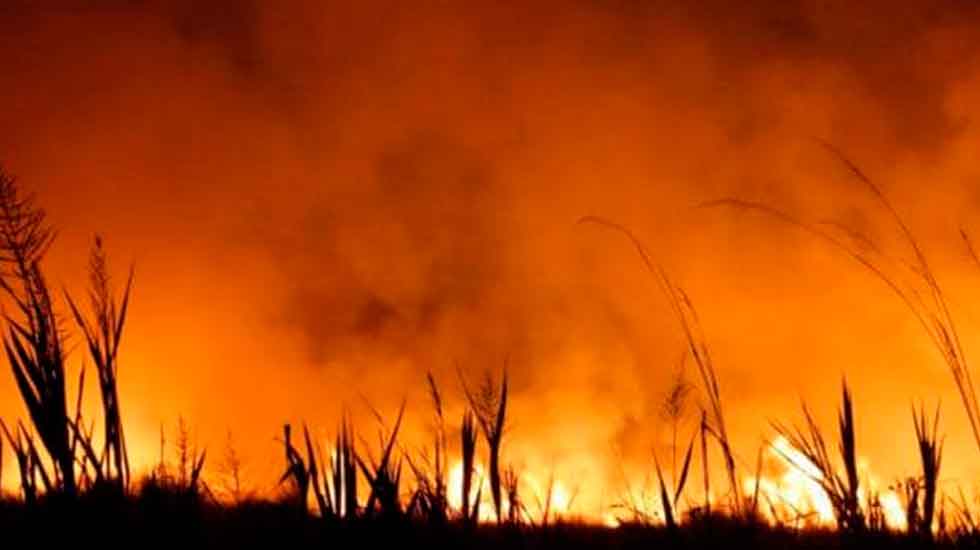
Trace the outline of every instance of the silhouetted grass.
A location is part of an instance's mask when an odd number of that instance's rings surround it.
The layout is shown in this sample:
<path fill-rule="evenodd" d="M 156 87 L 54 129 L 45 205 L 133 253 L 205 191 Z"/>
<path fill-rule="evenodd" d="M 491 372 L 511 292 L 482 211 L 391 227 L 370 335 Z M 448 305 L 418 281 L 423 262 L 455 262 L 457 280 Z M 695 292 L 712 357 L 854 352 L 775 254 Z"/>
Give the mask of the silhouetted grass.
<path fill-rule="evenodd" d="M 479 516 L 479 511 L 482 492 L 482 484 L 479 485 L 478 492 L 471 503 L 471 496 L 473 479 L 475 471 L 475 455 L 477 440 L 477 434 L 475 426 L 474 413 L 468 409 L 463 414 L 461 429 L 461 456 L 462 478 L 460 489 L 461 514 L 464 522 L 470 524 L 475 524 Z"/>
<path fill-rule="evenodd" d="M 843 251 L 881 281 L 899 297 L 916 319 L 949 368 L 954 380 L 970 425 L 975 443 L 980 451 L 980 409 L 967 358 L 944 291 L 919 242 L 905 221 L 878 186 L 853 162 L 831 144 L 821 142 L 822 146 L 844 165 L 850 173 L 871 195 L 898 229 L 899 237 L 912 253 L 912 261 L 889 255 L 868 236 L 836 222 L 808 223 L 770 205 L 738 198 L 728 198 L 702 203 L 702 207 L 729 207 L 739 210 L 760 212 L 801 229 Z M 980 264 L 971 240 L 964 230 L 961 234 L 974 261 Z"/>
<path fill-rule="evenodd" d="M 488 476 L 495 514 L 498 522 L 503 521 L 502 479 L 500 461 L 500 454 L 505 428 L 508 393 L 508 381 L 506 367 L 501 376 L 499 391 L 488 372 L 476 392 L 470 390 L 461 374 L 460 379 L 470 408 L 474 413 L 488 447 Z"/>
<path fill-rule="evenodd" d="M 743 507 L 739 484 L 737 477 L 735 456 L 728 434 L 719 384 L 712 356 L 696 308 L 686 292 L 669 277 L 665 269 L 654 261 L 640 240 L 627 228 L 617 223 L 595 216 L 589 216 L 579 219 L 579 224 L 594 224 L 612 229 L 626 236 L 634 247 L 648 272 L 655 278 L 682 330 L 688 350 L 697 367 L 702 383 L 702 389 L 709 405 L 702 422 L 703 433 L 712 435 L 719 445 L 724 462 L 725 470 L 728 475 L 731 509 L 738 516 L 746 511 Z M 707 452 L 703 452 L 703 458 L 707 463 Z"/>
<path fill-rule="evenodd" d="M 400 518 L 403 514 L 400 490 L 403 457 L 395 455 L 397 451 L 396 444 L 405 411 L 404 401 L 400 408 L 394 425 L 390 432 L 379 434 L 379 455 L 376 460 L 369 448 L 366 453 L 354 454 L 355 459 L 363 475 L 367 480 L 370 491 L 364 509 L 364 515 L 386 519 Z"/>
<path fill-rule="evenodd" d="M 939 473 L 941 468 L 943 443 L 939 435 L 939 426 L 940 412 L 937 406 L 932 422 L 928 422 L 928 416 L 923 405 L 918 411 L 913 407 L 912 414 L 922 471 L 921 477 L 908 479 L 906 483 L 906 522 L 910 532 L 930 539 L 933 534 L 933 522 L 936 511 Z"/>
<path fill-rule="evenodd" d="M 90 289 L 88 293 L 91 318 L 87 319 L 70 295 L 65 291 L 65 297 L 77 325 L 82 334 L 98 376 L 103 414 L 104 435 L 102 452 L 98 460 L 98 477 L 124 491 L 128 486 L 130 475 L 130 466 L 127 452 L 120 408 L 118 386 L 118 353 L 127 314 L 133 278 L 132 268 L 122 294 L 121 302 L 117 302 L 113 294 L 107 262 L 107 257 L 100 237 L 96 237 L 90 257 L 89 268 Z"/>
<path fill-rule="evenodd" d="M 0 171 L 0 265 L 0 286 L 16 307 L 16 315 L 5 314 L 8 330 L 3 342 L 5 353 L 34 430 L 51 460 L 52 472 L 45 472 L 46 464 L 33 458 L 37 454 L 32 433 L 23 428 L 19 432 L 26 440 L 23 446 L 33 455 L 29 474 L 41 473 L 46 488 L 73 497 L 77 490 L 70 420 L 68 414 L 63 336 L 47 282 L 41 268 L 41 261 L 55 239 L 55 231 L 47 224 L 45 211 L 36 206 L 32 198 L 23 194 L 13 177 Z M 8 439 L 12 446 L 16 444 L 7 431 Z"/>
<path fill-rule="evenodd" d="M 450 507 L 447 474 L 450 457 L 443 397 L 431 374 L 427 379 L 435 422 L 431 449 L 413 454 L 397 442 L 407 407 L 403 402 L 390 429 L 375 410 L 381 428 L 376 448 L 357 436 L 351 417 L 344 414 L 332 449 L 325 455 L 305 424 L 301 443 L 296 443 L 290 424 L 284 425 L 282 441 L 286 466 L 280 482 L 291 487 L 284 498 L 238 498 L 226 503 L 213 496 L 204 480 L 205 451 L 192 446 L 183 420 L 178 427 L 176 467 L 165 461 L 162 430 L 160 463 L 153 471 L 132 485 L 117 384 L 118 352 L 129 304 L 132 270 L 118 302 L 112 291 L 106 257 L 99 238 L 91 254 L 88 316 L 66 292 L 66 301 L 98 374 L 103 416 L 102 444 L 96 447 L 94 422 L 86 423 L 81 414 L 85 370 L 80 371 L 74 414 L 68 411 L 65 334 L 40 265 L 55 236 L 41 209 L 21 193 L 13 179 L 0 171 L 0 286 L 16 307 L 6 318 L 4 349 L 31 423 L 0 423 L 0 473 L 4 440 L 15 457 L 21 491 L 19 498 L 0 495 L 0 532 L 12 540 L 29 535 L 40 545 L 66 535 L 79 545 L 90 539 L 105 544 L 147 541 L 195 546 L 375 546 L 496 548 L 514 546 L 529 548 L 740 547 L 883 548 L 979 546 L 980 530 L 968 499 L 945 500 L 938 489 L 942 453 L 938 409 L 930 424 L 924 409 L 912 410 L 922 474 L 903 483 L 908 531 L 902 534 L 884 524 L 876 495 L 861 499 L 854 410 L 850 390 L 844 382 L 838 418 L 838 459 L 834 459 L 822 430 L 804 404 L 805 429 L 774 425 L 808 464 L 795 464 L 821 486 L 833 505 L 838 527 L 796 529 L 773 513 L 774 525 L 760 520 L 762 449 L 757 457 L 753 495 L 742 496 L 715 366 L 694 304 L 626 227 L 592 216 L 579 221 L 606 226 L 626 235 L 661 288 L 682 331 L 688 353 L 697 367 L 706 404 L 678 465 L 677 421 L 687 389 L 679 382 L 668 396 L 665 419 L 672 422 L 670 483 L 656 452 L 653 457 L 663 515 L 661 523 L 640 509 L 616 529 L 572 522 L 552 512 L 553 475 L 536 521 L 523 499 L 520 468 L 503 465 L 502 448 L 508 425 L 508 373 L 505 367 L 498 383 L 488 374 L 474 392 L 459 375 L 466 403 L 460 428 L 461 494 L 459 510 Z M 882 193 L 856 167 L 833 150 L 888 211 L 916 256 L 912 271 L 928 292 L 904 286 L 883 267 L 891 261 L 867 238 L 839 226 L 804 224 L 769 206 L 732 199 L 712 203 L 763 211 L 799 226 L 845 250 L 897 292 L 925 328 L 952 371 L 978 444 L 980 415 L 970 374 L 945 298 L 916 240 Z M 718 443 L 729 485 L 728 506 L 712 506 L 708 437 Z M 483 479 L 475 479 L 479 432 L 487 446 L 487 477 L 497 523 L 479 523 Z M 680 510 L 698 440 L 701 454 L 704 506 Z M 828 226 L 845 232 L 850 242 L 828 232 Z M 403 480 L 403 464 L 411 470 L 415 483 Z M 962 234 L 974 259 L 980 264 L 968 235 Z M 361 484 L 368 489 L 366 499 L 358 499 Z M 955 510 L 946 515 L 946 502 Z"/>
<path fill-rule="evenodd" d="M 416 487 L 410 498 L 408 508 L 409 514 L 426 518 L 434 523 L 441 524 L 448 520 L 450 512 L 448 498 L 447 474 L 448 444 L 443 399 L 434 377 L 430 372 L 426 377 L 433 409 L 435 423 L 431 455 L 424 451 L 420 452 L 418 460 L 413 460 L 409 453 L 405 453 L 406 460 L 413 472 L 416 482 Z"/>
<path fill-rule="evenodd" d="M 819 484 L 832 504 L 839 529 L 851 531 L 862 531 L 867 527 L 859 496 L 860 481 L 858 475 L 854 416 L 851 396 L 845 380 L 842 386 L 842 403 L 838 413 L 839 438 L 838 443 L 839 461 L 834 461 L 822 431 L 805 404 L 803 406 L 806 428 L 790 427 L 774 422 L 774 427 L 808 462 L 802 463 L 794 456 L 784 454 L 784 459 Z"/>

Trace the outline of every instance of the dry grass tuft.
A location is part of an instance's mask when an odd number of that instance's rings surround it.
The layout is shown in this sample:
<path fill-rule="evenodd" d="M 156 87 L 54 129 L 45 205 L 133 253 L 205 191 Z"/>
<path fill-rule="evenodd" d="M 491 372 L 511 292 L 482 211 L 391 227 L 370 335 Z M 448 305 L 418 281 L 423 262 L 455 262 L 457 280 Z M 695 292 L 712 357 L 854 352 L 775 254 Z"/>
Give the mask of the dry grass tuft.
<path fill-rule="evenodd" d="M 500 385 L 498 389 L 490 373 L 486 373 L 483 381 L 475 393 L 470 391 L 461 373 L 459 374 L 463 389 L 470 407 L 480 427 L 488 446 L 488 471 L 490 488 L 496 515 L 498 522 L 503 522 L 502 497 L 502 485 L 503 481 L 500 465 L 500 455 L 505 429 L 508 394 L 508 379 L 506 366 L 501 376 Z"/>
<path fill-rule="evenodd" d="M 805 404 L 802 405 L 806 428 L 790 427 L 777 423 L 773 424 L 774 429 L 787 440 L 790 445 L 805 458 L 807 462 L 801 462 L 797 457 L 787 453 L 782 453 L 784 458 L 792 465 L 818 483 L 832 504 L 839 529 L 855 532 L 863 531 L 867 525 L 858 496 L 860 482 L 858 477 L 854 419 L 851 395 L 845 380 L 842 384 L 842 405 L 838 412 L 838 417 L 840 465 L 832 458 L 824 435 Z"/>
<path fill-rule="evenodd" d="M 117 382 L 118 376 L 118 353 L 127 314 L 134 273 L 131 268 L 119 303 L 113 296 L 106 253 L 100 237 L 96 237 L 90 256 L 89 269 L 90 286 L 88 295 L 91 319 L 87 319 L 71 296 L 65 291 L 65 297 L 76 323 L 84 338 L 90 356 L 97 372 L 103 412 L 104 435 L 103 448 L 98 463 L 99 477 L 116 486 L 122 493 L 129 487 L 130 467 L 124 435 Z"/>

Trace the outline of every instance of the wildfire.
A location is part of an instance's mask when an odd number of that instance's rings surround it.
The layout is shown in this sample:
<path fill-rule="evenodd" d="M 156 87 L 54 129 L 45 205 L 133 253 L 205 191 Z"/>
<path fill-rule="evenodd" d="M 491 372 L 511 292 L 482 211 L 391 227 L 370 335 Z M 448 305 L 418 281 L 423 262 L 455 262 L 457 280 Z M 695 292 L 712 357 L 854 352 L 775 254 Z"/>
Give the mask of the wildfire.
<path fill-rule="evenodd" d="M 573 493 L 569 491 L 563 482 L 554 478 L 542 482 L 540 478 L 530 473 L 523 473 L 520 478 L 518 493 L 521 501 L 522 510 L 521 515 L 526 518 L 539 521 L 543 519 L 547 507 L 550 520 L 570 514 L 574 499 Z M 476 462 L 469 498 L 472 504 L 479 496 L 479 521 L 484 522 L 496 521 L 490 487 L 485 468 Z M 448 493 L 447 497 L 450 507 L 456 510 L 462 510 L 463 464 L 458 461 L 449 469 L 447 483 Z M 502 515 L 507 516 L 510 510 L 510 504 L 505 496 L 502 502 Z"/>
<path fill-rule="evenodd" d="M 820 469 L 782 437 L 778 435 L 763 451 L 762 467 L 758 476 L 742 476 L 741 487 L 743 495 L 750 502 L 757 494 L 758 500 L 757 511 L 768 523 L 794 527 L 834 527 L 837 521 L 833 504 L 821 484 L 823 478 Z M 905 530 L 907 521 L 901 497 L 894 489 L 883 486 L 871 471 L 866 460 L 858 459 L 860 481 L 858 499 L 867 515 L 873 506 L 889 529 Z M 629 509 L 624 517 L 622 511 L 604 510 L 596 520 L 610 527 L 615 527 L 638 516 L 650 521 L 663 521 L 664 513 L 657 488 L 647 484 L 641 484 L 639 491 L 629 490 L 628 499 Z M 681 500 L 680 509 L 674 511 L 675 517 L 682 517 L 698 499 L 687 500 L 685 496 Z M 713 495 L 709 495 L 708 501 L 721 510 L 726 506 Z"/>
<path fill-rule="evenodd" d="M 784 437 L 778 436 L 767 449 L 765 459 L 776 473 L 760 476 L 758 480 L 754 477 L 746 477 L 743 482 L 743 490 L 750 495 L 756 494 L 758 484 L 759 509 L 770 522 L 794 525 L 819 526 L 830 526 L 836 522 L 833 505 L 821 486 L 822 474 L 816 465 L 789 444 Z M 870 495 L 875 495 L 886 524 L 892 528 L 904 529 L 906 522 L 904 510 L 898 495 L 891 489 L 881 490 L 878 481 L 868 470 L 866 461 L 862 461 L 862 484 L 858 492 L 859 501 L 867 503 Z"/>

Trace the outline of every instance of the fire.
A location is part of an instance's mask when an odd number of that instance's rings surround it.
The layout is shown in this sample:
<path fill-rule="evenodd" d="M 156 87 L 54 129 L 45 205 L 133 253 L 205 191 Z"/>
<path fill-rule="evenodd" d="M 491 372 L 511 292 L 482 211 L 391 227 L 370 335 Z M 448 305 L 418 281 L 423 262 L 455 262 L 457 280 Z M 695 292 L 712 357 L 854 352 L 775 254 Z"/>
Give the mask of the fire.
<path fill-rule="evenodd" d="M 743 489 L 748 494 L 755 494 L 757 483 L 760 502 L 760 508 L 770 520 L 775 522 L 803 518 L 804 523 L 824 525 L 832 524 L 835 520 L 832 503 L 823 490 L 818 480 L 822 477 L 820 471 L 812 462 L 790 445 L 781 435 L 775 439 L 767 450 L 768 458 L 776 458 L 782 472 L 774 476 L 763 476 L 757 480 L 751 477 L 744 480 Z"/>
<path fill-rule="evenodd" d="M 830 526 L 835 524 L 835 517 L 832 503 L 820 484 L 822 473 L 811 461 L 790 445 L 784 437 L 778 436 L 768 448 L 765 457 L 778 473 L 756 477 L 746 477 L 743 482 L 743 490 L 749 495 L 755 494 L 758 484 L 759 509 L 770 522 L 804 526 Z M 858 462 L 862 472 L 862 482 L 858 492 L 858 498 L 863 503 L 867 503 L 869 494 L 876 495 L 885 522 L 890 528 L 905 529 L 906 520 L 901 500 L 894 490 L 889 489 L 881 490 L 877 479 L 870 473 L 865 460 Z"/>
<path fill-rule="evenodd" d="M 550 485 L 549 521 L 556 518 L 569 515 L 572 511 L 574 495 L 560 479 L 550 478 L 542 482 L 540 478 L 531 473 L 526 472 L 521 475 L 518 493 L 524 508 L 523 512 L 529 519 L 539 521 L 543 519 L 545 506 L 549 498 L 548 490 Z M 479 463 L 475 463 L 473 479 L 469 497 L 471 502 L 475 501 L 479 494 L 479 521 L 484 522 L 496 521 L 488 476 L 485 468 Z M 451 508 L 458 511 L 462 509 L 463 464 L 458 460 L 449 470 L 447 478 L 448 502 Z M 509 512 L 509 503 L 504 495 L 502 505 L 502 513 L 506 516 Z"/>

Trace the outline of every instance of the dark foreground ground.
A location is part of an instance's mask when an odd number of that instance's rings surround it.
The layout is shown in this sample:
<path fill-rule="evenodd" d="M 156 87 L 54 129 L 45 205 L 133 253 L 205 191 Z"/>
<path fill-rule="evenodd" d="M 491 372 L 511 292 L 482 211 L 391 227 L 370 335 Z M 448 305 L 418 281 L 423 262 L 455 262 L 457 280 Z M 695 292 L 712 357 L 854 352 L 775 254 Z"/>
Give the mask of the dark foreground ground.
<path fill-rule="evenodd" d="M 327 521 L 300 513 L 294 508 L 264 501 L 231 507 L 182 502 L 170 499 L 92 501 L 46 504 L 30 507 L 14 501 L 0 501 L 0 540 L 9 548 L 89 547 L 252 548 L 376 548 L 436 549 L 447 548 L 487 549 L 514 548 L 524 549 L 741 548 L 783 549 L 894 548 L 980 548 L 980 538 L 971 536 L 930 542 L 899 534 L 873 533 L 844 535 L 831 531 L 799 531 L 741 524 L 727 519 L 704 519 L 674 531 L 652 526 L 626 526 L 610 528 L 570 523 L 553 524 L 547 527 L 482 525 L 471 529 L 457 523 L 438 525 L 401 519 L 363 519 L 351 522 Z"/>

